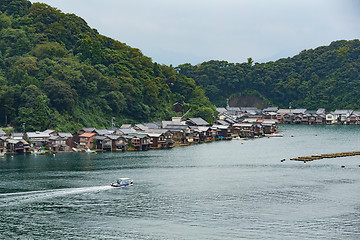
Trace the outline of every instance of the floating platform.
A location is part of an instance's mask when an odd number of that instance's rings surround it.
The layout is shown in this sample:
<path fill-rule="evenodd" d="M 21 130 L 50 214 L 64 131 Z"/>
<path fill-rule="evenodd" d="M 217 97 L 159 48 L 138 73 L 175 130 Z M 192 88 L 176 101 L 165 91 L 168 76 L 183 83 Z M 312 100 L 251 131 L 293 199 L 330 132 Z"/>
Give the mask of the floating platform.
<path fill-rule="evenodd" d="M 318 160 L 325 158 L 331 158 L 346 157 L 360 155 L 360 151 L 356 151 L 354 152 L 350 152 L 336 153 L 328 154 L 316 155 L 300 157 L 295 158 L 291 158 L 290 160 L 297 161 L 301 161 L 305 162 L 309 161 Z"/>

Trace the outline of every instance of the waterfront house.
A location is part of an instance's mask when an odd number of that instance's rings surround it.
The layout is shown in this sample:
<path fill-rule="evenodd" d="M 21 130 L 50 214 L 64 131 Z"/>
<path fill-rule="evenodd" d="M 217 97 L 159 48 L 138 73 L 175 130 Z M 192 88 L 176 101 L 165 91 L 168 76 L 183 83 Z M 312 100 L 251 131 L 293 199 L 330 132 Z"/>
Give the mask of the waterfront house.
<path fill-rule="evenodd" d="M 13 132 L 15 133 L 11 133 L 11 139 L 19 140 L 23 140 L 24 138 L 24 133 L 18 132 Z"/>
<path fill-rule="evenodd" d="M 11 139 L 11 138 L 6 140 L 6 146 L 7 152 L 18 153 L 25 153 L 29 152 L 30 148 L 29 144 L 25 140 L 21 139 L 23 140 Z"/>
<path fill-rule="evenodd" d="M 300 116 L 298 115 L 302 116 L 306 113 L 307 109 L 295 109 L 293 112 L 293 114 L 296 116 Z"/>
<path fill-rule="evenodd" d="M 149 150 L 150 148 L 151 142 L 150 137 L 146 134 L 142 134 L 136 133 L 138 134 L 125 135 L 123 136 L 126 140 L 128 144 L 129 147 L 133 147 L 135 151 L 136 150 Z"/>
<path fill-rule="evenodd" d="M 47 145 L 48 141 L 50 138 L 50 134 L 47 132 L 41 132 L 38 131 L 34 132 L 28 132 L 25 134 L 25 138 L 29 140 L 31 143 L 32 147 L 43 147 Z"/>
<path fill-rule="evenodd" d="M 261 123 L 262 127 L 262 130 L 264 134 L 272 134 L 277 132 L 278 120 L 268 119 L 263 119 L 265 120 Z"/>
<path fill-rule="evenodd" d="M 338 122 L 337 116 L 332 112 L 328 113 L 326 115 L 326 124 L 337 124 Z"/>
<path fill-rule="evenodd" d="M 6 140 L 9 138 L 5 136 L 0 136 L 0 153 L 4 152 L 6 148 Z"/>
<path fill-rule="evenodd" d="M 353 110 L 335 110 L 335 111 L 330 113 L 326 115 L 326 120 L 327 124 L 346 124 L 346 121 L 349 116 L 353 113 Z"/>
<path fill-rule="evenodd" d="M 294 110 L 295 109 L 279 109 L 277 112 L 277 120 L 281 123 L 290 123 L 292 122 L 292 118 Z M 284 120 L 284 116 L 287 115 L 286 122 Z"/>
<path fill-rule="evenodd" d="M 153 149 L 160 149 L 167 148 L 166 139 L 165 135 L 161 133 L 154 133 L 149 132 L 145 133 L 150 137 L 150 148 Z"/>
<path fill-rule="evenodd" d="M 254 137 L 254 128 L 252 123 L 237 123 L 233 125 L 233 127 L 238 129 L 239 133 L 239 136 L 242 137 L 246 138 L 247 137 Z"/>
<path fill-rule="evenodd" d="M 92 148 L 94 141 L 94 139 L 96 135 L 96 133 L 92 132 L 85 132 L 77 137 L 79 137 L 79 144 L 78 146 L 83 149 L 90 148 Z"/>
<path fill-rule="evenodd" d="M 315 123 L 318 125 L 322 125 L 326 124 L 326 115 L 324 114 L 318 114 L 320 115 L 316 115 L 316 119 Z"/>
<path fill-rule="evenodd" d="M 166 129 L 150 129 L 146 132 L 144 133 L 148 134 L 151 137 L 150 135 L 151 133 L 162 134 L 160 135 L 164 137 L 164 142 L 162 138 L 161 140 L 157 142 L 161 144 L 161 148 L 168 148 L 173 146 L 174 142 L 173 138 L 172 140 L 173 134 L 170 130 Z M 150 140 L 153 141 L 153 139 Z"/>
<path fill-rule="evenodd" d="M 73 134 L 73 141 L 75 145 L 80 145 L 80 138 L 79 136 L 85 133 L 93 133 L 95 130 L 95 128 L 83 128 L 81 129 L 77 131 L 75 131 L 77 132 Z"/>
<path fill-rule="evenodd" d="M 281 122 L 286 124 L 290 124 L 294 123 L 295 115 L 291 113 L 287 113 L 285 114 L 284 114 L 281 120 Z"/>
<path fill-rule="evenodd" d="M 346 124 L 351 125 L 359 125 L 360 123 L 360 111 L 353 111 L 350 116 L 347 117 Z"/>
<path fill-rule="evenodd" d="M 77 146 L 73 144 L 73 139 L 72 141 L 73 135 L 70 133 L 63 133 L 59 132 L 57 135 L 53 135 L 49 137 L 48 143 L 52 150 L 57 151 L 64 151 L 69 152 L 71 149 L 72 148 Z"/>

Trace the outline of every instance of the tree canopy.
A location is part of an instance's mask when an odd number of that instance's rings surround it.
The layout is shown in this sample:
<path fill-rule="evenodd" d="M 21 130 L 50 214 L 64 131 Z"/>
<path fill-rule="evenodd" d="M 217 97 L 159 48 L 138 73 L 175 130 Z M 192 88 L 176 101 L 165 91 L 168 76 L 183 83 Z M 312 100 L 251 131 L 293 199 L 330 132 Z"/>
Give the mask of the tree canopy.
<path fill-rule="evenodd" d="M 64 14 L 59 10 L 42 3 L 31 4 L 28 0 L 3 0 L 0 4 L 0 125 L 9 123 L 20 129 L 25 122 L 26 130 L 42 130 L 49 128 L 65 131 L 70 131 L 83 127 L 109 127 L 114 116 L 119 126 L 122 122 L 135 122 L 167 119 L 176 115 L 172 110 L 172 105 L 176 102 L 184 101 L 199 108 L 198 115 L 204 114 L 209 115 L 207 111 L 215 111 L 214 107 L 205 95 L 204 91 L 197 86 L 194 80 L 176 72 L 174 68 L 152 62 L 150 58 L 143 55 L 140 50 L 99 34 L 96 30 L 89 27 L 83 19 L 72 14 Z"/>
<path fill-rule="evenodd" d="M 202 86 L 210 100 L 215 104 L 219 106 L 226 104 L 226 99 L 231 95 L 251 93 L 255 92 L 263 97 L 272 104 L 282 107 L 287 107 L 291 104 L 292 107 L 299 107 L 313 109 L 322 107 L 330 110 L 346 108 L 355 109 L 360 109 L 360 100 L 357 96 L 360 90 L 360 41 L 356 39 L 348 41 L 343 40 L 334 42 L 327 46 L 319 47 L 315 49 L 305 50 L 291 58 L 281 59 L 275 62 L 257 63 L 253 64 L 253 60 L 250 57 L 246 63 L 229 63 L 225 61 L 209 61 L 196 66 L 189 64 L 184 64 L 177 67 L 177 71 L 186 76 L 194 79 L 198 85 Z"/>

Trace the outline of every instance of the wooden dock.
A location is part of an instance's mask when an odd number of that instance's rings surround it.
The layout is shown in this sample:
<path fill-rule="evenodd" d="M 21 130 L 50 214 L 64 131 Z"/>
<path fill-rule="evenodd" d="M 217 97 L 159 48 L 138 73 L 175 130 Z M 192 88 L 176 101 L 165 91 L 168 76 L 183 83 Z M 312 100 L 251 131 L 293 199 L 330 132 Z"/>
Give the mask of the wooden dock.
<path fill-rule="evenodd" d="M 326 158 L 333 158 L 346 157 L 360 155 L 360 151 L 356 151 L 354 152 L 348 152 L 338 153 L 326 154 L 316 155 L 300 157 L 295 158 L 291 158 L 290 160 L 297 161 L 301 161 L 305 162 L 309 161 L 318 160 Z"/>

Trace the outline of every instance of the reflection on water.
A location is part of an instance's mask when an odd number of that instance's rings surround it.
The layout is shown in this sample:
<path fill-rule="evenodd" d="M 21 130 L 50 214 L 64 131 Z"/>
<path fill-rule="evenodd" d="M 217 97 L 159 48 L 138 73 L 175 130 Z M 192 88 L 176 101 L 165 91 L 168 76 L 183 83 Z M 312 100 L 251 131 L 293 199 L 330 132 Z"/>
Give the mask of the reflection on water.
<path fill-rule="evenodd" d="M 0 161 L 0 205 L 1 223 L 0 234 L 1 238 L 50 239 L 60 238 L 85 239 L 277 239 L 359 239 L 360 235 L 360 175 L 360 156 L 315 161 L 306 163 L 289 161 L 291 157 L 360 150 L 359 126 L 281 126 L 283 138 L 266 138 L 251 140 L 237 140 L 182 147 L 162 151 L 107 153 L 93 155 L 81 153 L 68 153 L 40 156 L 8 156 Z M 135 181 L 134 186 L 126 188 L 112 188 L 108 185 L 119 177 L 132 177 Z"/>

